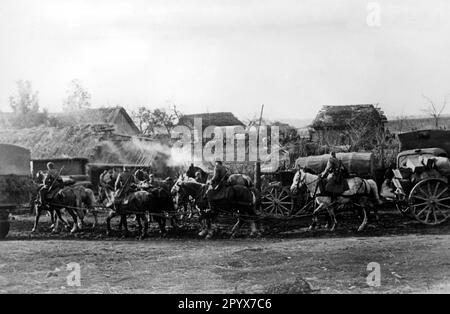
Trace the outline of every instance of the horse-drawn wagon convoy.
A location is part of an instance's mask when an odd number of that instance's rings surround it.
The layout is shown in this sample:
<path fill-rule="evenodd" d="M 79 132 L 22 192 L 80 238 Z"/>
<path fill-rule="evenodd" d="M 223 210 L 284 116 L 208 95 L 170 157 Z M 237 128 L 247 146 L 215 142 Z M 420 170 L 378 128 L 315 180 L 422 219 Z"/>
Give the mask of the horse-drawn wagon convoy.
<path fill-rule="evenodd" d="M 405 133 L 399 135 L 401 146 L 395 164 L 375 172 L 374 154 L 369 152 L 334 153 L 297 158 L 291 167 L 269 172 L 257 173 L 253 179 L 245 173 L 233 173 L 225 166 L 220 158 L 216 159 L 214 171 L 210 172 L 194 165 L 180 170 L 177 176 L 158 178 L 151 172 L 151 168 L 140 165 L 108 164 L 91 163 L 85 158 L 31 159 L 29 150 L 9 144 L 0 144 L 0 237 L 5 238 L 10 228 L 9 215 L 15 213 L 18 208 L 29 206 L 36 218 L 32 232 L 38 232 L 40 215 L 48 211 L 52 224 L 52 232 L 59 232 L 60 223 L 73 233 L 85 228 L 84 219 L 86 215 L 92 215 L 97 226 L 97 216 L 106 217 L 106 234 L 112 234 L 111 221 L 114 217 L 120 217 L 119 228 L 124 236 L 128 235 L 128 220 L 131 216 L 138 227 L 139 238 L 146 238 L 150 222 L 157 222 L 161 234 L 166 234 L 166 220 L 174 228 L 192 227 L 197 228 L 199 237 L 211 238 L 214 234 L 214 224 L 219 216 L 235 217 L 235 224 L 230 228 L 232 237 L 241 223 L 247 223 L 251 230 L 250 236 L 261 235 L 259 228 L 266 217 L 283 221 L 302 218 L 310 219 L 310 230 L 317 226 L 319 214 L 325 214 L 331 232 L 337 227 L 336 213 L 346 210 L 353 211 L 360 220 L 358 231 L 364 230 L 371 218 L 379 219 L 378 209 L 397 209 L 404 215 L 425 225 L 440 225 L 450 218 L 450 188 L 448 180 L 450 175 L 449 146 L 445 141 L 435 141 L 440 137 L 447 138 L 447 131 L 430 130 Z M 65 213 L 69 214 L 72 222 L 66 221 Z"/>

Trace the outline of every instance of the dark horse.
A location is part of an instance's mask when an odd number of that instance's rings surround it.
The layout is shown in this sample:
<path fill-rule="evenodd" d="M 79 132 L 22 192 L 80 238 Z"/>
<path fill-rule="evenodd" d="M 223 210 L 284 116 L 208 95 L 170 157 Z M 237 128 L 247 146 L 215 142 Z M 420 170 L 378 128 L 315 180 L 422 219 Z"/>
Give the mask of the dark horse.
<path fill-rule="evenodd" d="M 233 237 L 237 229 L 243 220 L 248 221 L 251 228 L 251 236 L 256 235 L 257 230 L 255 221 L 257 217 L 255 209 L 255 197 L 252 191 L 246 187 L 241 185 L 228 186 L 223 189 L 225 189 L 224 198 L 220 199 L 208 199 L 207 194 L 211 187 L 209 184 L 202 184 L 191 180 L 187 180 L 180 177 L 171 191 L 178 194 L 180 198 L 189 196 L 195 200 L 195 203 L 202 213 L 201 217 L 207 222 L 204 228 L 199 234 L 199 236 L 205 236 L 209 239 L 213 234 L 212 224 L 220 212 L 233 213 L 239 213 L 238 219 L 231 232 Z"/>
<path fill-rule="evenodd" d="M 199 183 L 206 183 L 206 182 L 208 178 L 208 173 L 203 170 L 202 168 L 195 166 L 191 164 L 191 165 L 186 172 L 186 176 L 190 178 L 194 178 L 196 177 L 195 175 L 198 171 L 200 174 L 200 178 Z"/>
<path fill-rule="evenodd" d="M 79 186 L 67 186 L 56 192 L 52 198 L 46 202 L 40 203 L 36 201 L 34 205 L 36 212 L 35 222 L 32 231 L 33 232 L 37 231 L 38 222 L 42 212 L 46 210 L 50 212 L 52 219 L 54 233 L 58 230 L 58 221 L 62 222 L 66 228 L 70 228 L 68 222 L 63 217 L 61 213 L 61 209 L 65 209 L 73 219 L 73 226 L 71 233 L 75 232 L 82 227 L 82 222 L 84 215 L 83 206 L 85 206 L 93 211 L 95 222 L 94 227 L 97 222 L 97 217 L 94 208 L 96 205 L 96 201 L 92 190 Z M 54 220 L 56 214 L 56 224 Z M 81 221 L 77 221 L 79 217 Z"/>
<path fill-rule="evenodd" d="M 144 190 L 133 192 L 118 204 L 114 204 L 114 206 L 106 220 L 107 228 L 107 235 L 111 234 L 111 219 L 117 216 L 120 216 L 120 226 L 123 226 L 124 230 L 124 236 L 128 236 L 127 215 L 135 214 L 136 220 L 138 224 L 140 239 L 145 238 L 147 234 L 149 221 L 147 220 L 146 215 L 148 213 L 157 221 L 159 226 L 161 235 L 166 235 L 166 213 L 174 212 L 174 205 L 173 200 L 169 192 L 163 188 L 155 188 L 148 191 Z M 142 220 L 144 220 L 144 229 L 142 226 Z"/>

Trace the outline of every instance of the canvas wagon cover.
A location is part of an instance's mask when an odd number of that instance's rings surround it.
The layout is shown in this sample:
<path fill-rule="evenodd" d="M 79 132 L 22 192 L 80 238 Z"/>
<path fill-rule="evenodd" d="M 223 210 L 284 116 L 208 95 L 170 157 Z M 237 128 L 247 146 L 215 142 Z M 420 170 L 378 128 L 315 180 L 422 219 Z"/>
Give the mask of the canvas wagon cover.
<path fill-rule="evenodd" d="M 19 146 L 8 144 L 0 144 L 0 175 L 9 175 L 30 176 L 30 151 L 27 149 Z"/>
<path fill-rule="evenodd" d="M 397 134 L 400 142 L 400 151 L 419 149 L 426 148 L 433 148 L 431 147 L 441 148 L 446 151 L 450 157 L 450 130 L 439 130 L 423 130 L 403 133 Z"/>
<path fill-rule="evenodd" d="M 373 153 L 363 153 L 353 152 L 351 153 L 337 153 L 336 157 L 340 160 L 351 175 L 356 175 L 362 177 L 367 177 L 374 178 L 374 168 L 375 166 Z M 296 166 L 305 167 L 310 169 L 317 173 L 324 171 L 330 157 L 329 153 L 324 155 L 312 156 L 298 158 L 296 162 Z"/>

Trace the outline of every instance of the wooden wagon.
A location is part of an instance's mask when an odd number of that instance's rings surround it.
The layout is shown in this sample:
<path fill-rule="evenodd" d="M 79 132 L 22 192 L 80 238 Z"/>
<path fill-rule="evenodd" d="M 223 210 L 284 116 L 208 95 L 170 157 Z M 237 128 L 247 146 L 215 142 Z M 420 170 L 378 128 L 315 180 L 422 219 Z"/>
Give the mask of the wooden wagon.
<path fill-rule="evenodd" d="M 305 190 L 305 193 L 300 193 L 294 196 L 290 191 L 290 187 L 293 181 L 296 171 L 298 167 L 307 168 L 311 171 L 317 174 L 321 173 L 325 168 L 330 155 L 323 155 L 303 157 L 297 159 L 293 168 L 286 170 L 281 170 L 274 172 L 263 172 L 261 180 L 262 184 L 261 191 L 260 209 L 263 214 L 274 216 L 289 217 L 302 215 L 311 213 L 313 204 Z M 338 153 L 336 158 L 340 159 L 350 174 L 364 178 L 373 178 L 375 175 L 375 163 L 373 153 Z"/>
<path fill-rule="evenodd" d="M 18 146 L 7 144 L 0 144 L 0 239 L 5 238 L 9 231 L 10 225 L 9 218 L 9 214 L 14 212 L 25 204 L 29 202 L 31 193 L 35 187 L 34 186 L 31 179 L 30 162 L 30 150 Z"/>
<path fill-rule="evenodd" d="M 438 225 L 448 220 L 450 216 L 450 162 L 448 158 L 450 155 L 450 131 L 438 130 L 423 130 L 398 135 L 402 146 L 404 150 L 398 154 L 396 164 L 396 169 L 393 170 L 393 175 L 392 182 L 395 187 L 395 203 L 398 209 L 406 216 L 416 220 L 425 225 Z M 440 147 L 426 147 L 434 144 Z"/>

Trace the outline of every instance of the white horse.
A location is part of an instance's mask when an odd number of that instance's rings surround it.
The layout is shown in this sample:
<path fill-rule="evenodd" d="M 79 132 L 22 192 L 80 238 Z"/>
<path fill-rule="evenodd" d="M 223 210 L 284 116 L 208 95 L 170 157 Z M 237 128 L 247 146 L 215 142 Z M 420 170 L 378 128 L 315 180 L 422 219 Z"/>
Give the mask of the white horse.
<path fill-rule="evenodd" d="M 320 183 L 321 178 L 317 175 L 306 172 L 301 168 L 295 175 L 290 189 L 293 194 L 296 194 L 301 187 L 305 186 L 310 194 L 314 199 L 318 206 L 313 212 L 313 220 L 309 229 L 314 229 L 317 224 L 317 215 L 321 210 L 326 209 L 332 222 L 331 231 L 335 230 L 337 223 L 334 210 L 334 204 L 338 204 L 339 208 L 343 207 L 347 204 L 351 204 L 355 205 L 361 209 L 363 216 L 363 221 L 357 230 L 362 231 L 367 224 L 368 219 L 365 207 L 373 207 L 377 221 L 378 217 L 375 207 L 371 201 L 374 200 L 379 206 L 381 203 L 378 192 L 378 188 L 375 181 L 371 179 L 364 179 L 357 177 L 345 179 L 348 183 L 349 189 L 334 199 L 326 194 L 321 184 Z"/>

